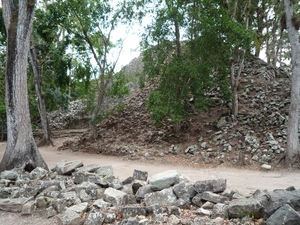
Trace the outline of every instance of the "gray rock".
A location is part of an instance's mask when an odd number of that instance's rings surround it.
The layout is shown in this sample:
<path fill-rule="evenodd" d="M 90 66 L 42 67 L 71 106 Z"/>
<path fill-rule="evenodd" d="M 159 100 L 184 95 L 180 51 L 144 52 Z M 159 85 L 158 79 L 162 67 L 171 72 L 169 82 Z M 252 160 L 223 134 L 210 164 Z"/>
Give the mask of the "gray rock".
<path fill-rule="evenodd" d="M 139 222 L 137 218 L 128 218 L 123 220 L 118 224 L 121 225 L 139 225 Z"/>
<path fill-rule="evenodd" d="M 105 201 L 110 203 L 114 206 L 119 206 L 127 204 L 127 194 L 125 192 L 114 189 L 109 187 L 104 192 L 104 199 Z"/>
<path fill-rule="evenodd" d="M 67 161 L 64 160 L 56 164 L 56 170 L 59 175 L 71 175 L 72 172 L 76 169 L 83 166 L 82 160 L 81 162 L 80 160 L 67 162 Z"/>
<path fill-rule="evenodd" d="M 128 218 L 143 215 L 141 216 L 146 216 L 146 210 L 145 208 L 138 205 L 134 205 L 130 206 L 126 206 L 122 208 L 122 212 L 123 218 Z"/>
<path fill-rule="evenodd" d="M 205 209 L 213 209 L 213 207 L 215 204 L 211 202 L 208 201 L 204 203 L 201 207 Z"/>
<path fill-rule="evenodd" d="M 81 202 L 81 201 L 77 196 L 76 192 L 72 191 L 70 192 L 66 192 L 61 194 L 64 200 L 65 198 L 66 202 L 66 205 L 69 206 L 76 204 L 82 203 Z"/>
<path fill-rule="evenodd" d="M 70 210 L 76 211 L 75 212 L 80 214 L 84 212 L 86 212 L 86 211 L 88 207 L 88 203 L 86 202 L 82 203 L 81 203 L 68 207 L 69 211 Z"/>
<path fill-rule="evenodd" d="M 100 168 L 96 170 L 96 174 L 100 175 L 101 176 L 105 176 L 103 177 L 107 176 L 114 175 L 113 167 L 110 165 L 106 165 L 108 166 L 101 166 Z"/>
<path fill-rule="evenodd" d="M 77 172 L 81 172 L 86 173 L 86 172 L 88 173 L 92 173 L 94 172 L 101 167 L 100 165 L 96 164 L 92 164 L 90 165 L 84 166 L 76 169 L 75 171 Z"/>
<path fill-rule="evenodd" d="M 46 208 L 46 214 L 47 218 L 53 217 L 53 216 L 57 215 L 57 211 L 53 208 L 55 207 L 49 206 L 51 207 Z"/>
<path fill-rule="evenodd" d="M 89 177 L 90 176 L 94 175 L 92 173 L 84 172 L 75 172 L 74 175 L 74 183 L 77 184 L 82 184 L 80 183 L 88 181 Z"/>
<path fill-rule="evenodd" d="M 145 195 L 149 193 L 153 193 L 154 191 L 152 190 L 151 185 L 148 184 L 148 185 L 143 186 L 138 189 L 135 195 L 136 197 L 137 202 L 140 202 L 143 198 L 144 200 Z"/>
<path fill-rule="evenodd" d="M 180 224 L 180 219 L 174 215 L 170 215 L 167 220 L 167 224 L 174 225 L 176 225 Z"/>
<path fill-rule="evenodd" d="M 16 180 L 18 177 L 18 173 L 17 173 L 12 170 L 8 170 L 1 172 L 0 177 L 0 179 L 11 180 Z"/>
<path fill-rule="evenodd" d="M 109 186 L 115 189 L 120 190 L 123 188 L 123 184 L 122 183 L 119 179 L 120 178 L 114 177 L 111 181 L 109 178 L 108 183 L 109 181 Z"/>
<path fill-rule="evenodd" d="M 185 151 L 185 154 L 190 154 L 194 155 L 198 150 L 199 149 L 198 145 L 193 145 L 189 146 Z"/>
<path fill-rule="evenodd" d="M 227 124 L 226 117 L 221 117 L 218 121 L 216 125 L 217 128 L 220 128 Z"/>
<path fill-rule="evenodd" d="M 290 225 L 299 225 L 300 223 L 300 216 L 298 212 L 293 209 L 290 205 L 286 204 L 283 205 L 283 206 L 278 209 L 267 219 L 266 224 L 267 225 L 283 225 L 281 224 Z"/>
<path fill-rule="evenodd" d="M 101 209 L 104 208 L 110 207 L 112 204 L 107 202 L 102 199 L 98 199 L 93 202 L 93 206 L 95 206 Z"/>
<path fill-rule="evenodd" d="M 123 186 L 121 190 L 122 191 L 128 194 L 134 195 L 133 194 L 133 188 L 131 184 L 126 184 L 124 185 L 123 183 Z"/>
<path fill-rule="evenodd" d="M 285 190 L 275 190 L 272 192 L 267 196 L 265 201 L 260 200 L 262 203 L 264 207 L 264 212 L 266 215 L 266 217 L 268 217 L 272 214 L 279 208 L 285 204 L 288 203 L 294 206 L 297 210 L 300 209 L 300 191 L 298 190 L 289 191 Z"/>
<path fill-rule="evenodd" d="M 109 182 L 104 178 L 98 175 L 91 175 L 90 177 L 89 175 L 88 181 L 95 184 L 99 185 L 104 188 L 110 187 L 109 186 Z"/>
<path fill-rule="evenodd" d="M 82 221 L 82 220 L 79 214 L 71 210 L 67 209 L 61 213 L 57 215 L 57 224 L 60 225 L 77 225 L 81 223 Z"/>
<path fill-rule="evenodd" d="M 207 192 L 200 193 L 201 197 L 203 200 L 208 201 L 215 203 L 223 203 L 229 200 L 227 197 L 220 195 L 209 191 L 205 191 Z"/>
<path fill-rule="evenodd" d="M 214 205 L 213 208 L 211 217 L 214 218 L 220 217 L 223 218 L 228 218 L 228 205 L 226 205 L 222 203 L 218 203 Z"/>
<path fill-rule="evenodd" d="M 176 184 L 173 186 L 173 190 L 177 197 L 185 200 L 188 202 L 190 202 L 190 200 L 193 196 L 190 195 L 189 187 L 183 182 L 179 182 L 181 183 Z"/>
<path fill-rule="evenodd" d="M 180 208 L 181 209 L 190 209 L 191 207 L 191 202 L 190 200 L 188 201 L 180 198 L 173 204 L 176 206 Z"/>
<path fill-rule="evenodd" d="M 5 199 L 0 199 L 0 210 L 10 212 L 21 212 L 24 204 L 25 204 L 33 198 L 17 198 L 11 199 L 7 198 Z"/>
<path fill-rule="evenodd" d="M 198 193 L 202 193 L 203 192 L 208 191 L 216 193 L 219 193 L 225 191 L 227 186 L 226 183 L 226 179 L 222 179 L 222 178 L 220 179 L 209 180 L 199 181 L 195 182 L 194 187 L 194 188 Z"/>
<path fill-rule="evenodd" d="M 212 211 L 210 210 L 205 209 L 201 207 L 201 208 L 196 209 L 198 210 L 193 211 L 194 214 L 202 216 L 206 216 L 210 217 L 212 215 Z"/>
<path fill-rule="evenodd" d="M 160 173 L 154 175 L 150 178 L 149 183 L 150 184 L 152 189 L 155 191 L 164 190 L 162 189 L 168 188 L 175 184 L 179 182 L 180 178 L 179 174 L 174 170 L 170 170 Z"/>
<path fill-rule="evenodd" d="M 52 202 L 53 200 L 53 198 L 49 198 L 42 195 L 43 196 L 38 196 L 36 199 L 36 204 L 37 208 L 45 208 L 49 206 Z"/>
<path fill-rule="evenodd" d="M 148 177 L 148 172 L 146 171 L 137 170 L 135 169 L 133 173 L 133 179 L 136 180 L 147 181 Z"/>
<path fill-rule="evenodd" d="M 67 206 L 67 201 L 64 199 L 55 199 L 52 203 L 53 208 L 59 213 L 60 213 L 65 210 L 65 209 Z"/>
<path fill-rule="evenodd" d="M 131 187 L 132 187 L 132 190 L 133 194 L 136 194 L 139 189 L 140 188 L 146 185 L 146 182 L 141 180 L 134 180 Z"/>
<path fill-rule="evenodd" d="M 133 177 L 129 176 L 131 177 L 129 177 L 122 181 L 122 183 L 123 185 L 130 184 L 133 182 Z"/>
<path fill-rule="evenodd" d="M 144 199 L 147 206 L 156 205 L 156 204 L 161 205 L 171 205 L 175 203 L 177 199 L 176 195 L 174 193 L 172 188 L 166 188 L 168 189 L 163 189 L 163 190 L 151 193 L 144 195 L 145 199 Z"/>
<path fill-rule="evenodd" d="M 116 219 L 116 215 L 113 213 L 105 213 L 104 217 L 105 215 L 104 222 L 108 224 L 113 224 L 114 223 Z"/>
<path fill-rule="evenodd" d="M 168 151 L 168 152 L 176 155 L 180 153 L 181 151 L 180 147 L 179 146 L 171 145 L 171 146 Z"/>
<path fill-rule="evenodd" d="M 5 188 L 0 188 L 0 198 L 10 198 L 11 196 L 14 192 L 19 190 L 19 188 L 15 187 L 3 187 Z M 32 192 L 34 193 L 27 194 L 26 198 L 27 197 L 33 196 L 36 193 L 38 192 Z"/>
<path fill-rule="evenodd" d="M 36 208 L 35 201 L 31 200 L 33 201 L 29 201 L 23 205 L 21 213 L 23 215 L 31 215 L 35 212 Z"/>
<path fill-rule="evenodd" d="M 192 203 L 197 206 L 200 207 L 203 205 L 202 197 L 201 194 L 198 194 L 192 198 Z"/>
<path fill-rule="evenodd" d="M 44 178 L 44 177 L 48 175 L 48 171 L 40 167 L 36 167 L 35 169 L 30 172 L 30 179 L 35 180 L 35 179 L 40 180 Z"/>
<path fill-rule="evenodd" d="M 260 201 L 256 199 L 252 198 L 242 198 L 233 200 L 229 203 L 228 210 L 228 216 L 231 218 L 241 218 L 246 216 L 251 217 L 257 218 L 261 218 L 263 214 L 263 207 Z"/>

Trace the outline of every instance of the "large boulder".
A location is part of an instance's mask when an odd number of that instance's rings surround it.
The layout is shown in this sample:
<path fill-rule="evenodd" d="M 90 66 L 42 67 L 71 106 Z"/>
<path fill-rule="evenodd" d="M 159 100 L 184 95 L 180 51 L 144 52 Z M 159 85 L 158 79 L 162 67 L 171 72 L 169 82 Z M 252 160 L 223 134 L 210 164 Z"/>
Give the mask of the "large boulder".
<path fill-rule="evenodd" d="M 242 218 L 246 216 L 251 217 L 257 218 L 261 218 L 263 214 L 263 207 L 260 201 L 256 199 L 252 198 L 242 198 L 238 199 L 235 199 L 230 202 L 228 208 L 228 216 L 231 218 Z"/>
<path fill-rule="evenodd" d="M 155 191 L 164 190 L 162 189 L 168 188 L 175 184 L 179 182 L 180 178 L 179 174 L 174 170 L 169 170 L 167 171 L 153 175 L 149 180 L 149 184 L 150 184 L 152 189 Z"/>
<path fill-rule="evenodd" d="M 296 210 L 300 210 L 300 191 L 298 190 L 289 191 L 287 190 L 275 190 L 269 194 L 267 200 L 263 201 L 264 210 L 265 214 L 265 217 L 269 217 L 272 214 L 279 208 L 287 203 L 291 203 Z"/>
<path fill-rule="evenodd" d="M 226 181 L 226 179 L 220 178 L 221 179 L 207 180 L 199 181 L 195 182 L 194 187 L 194 188 L 198 193 L 202 193 L 203 192 L 208 191 L 216 193 L 219 193 L 225 191 L 227 186 Z"/>
<path fill-rule="evenodd" d="M 6 211 L 9 212 L 21 212 L 22 209 L 24 204 L 31 200 L 33 198 L 13 198 L 11 199 L 8 198 L 4 199 L 0 199 L 0 210 Z"/>
<path fill-rule="evenodd" d="M 161 205 L 171 205 L 175 203 L 177 199 L 176 195 L 174 193 L 172 188 L 168 188 L 160 191 L 154 192 L 153 193 L 145 194 L 145 202 L 147 206 L 156 205 L 156 204 Z"/>
<path fill-rule="evenodd" d="M 300 223 L 300 217 L 299 213 L 294 210 L 290 205 L 286 204 L 283 205 L 283 206 L 278 209 L 267 219 L 266 224 L 267 225 L 283 225 L 281 224 L 288 225 L 299 225 Z"/>
<path fill-rule="evenodd" d="M 108 187 L 104 192 L 104 200 L 109 203 L 110 203 L 115 206 L 119 206 L 127 204 L 128 199 L 128 195 L 125 192 Z"/>
<path fill-rule="evenodd" d="M 70 161 L 68 162 L 64 160 L 57 163 L 57 164 L 55 169 L 59 175 L 71 175 L 72 172 L 76 169 L 83 166 L 83 162 L 79 160 L 74 161 Z"/>

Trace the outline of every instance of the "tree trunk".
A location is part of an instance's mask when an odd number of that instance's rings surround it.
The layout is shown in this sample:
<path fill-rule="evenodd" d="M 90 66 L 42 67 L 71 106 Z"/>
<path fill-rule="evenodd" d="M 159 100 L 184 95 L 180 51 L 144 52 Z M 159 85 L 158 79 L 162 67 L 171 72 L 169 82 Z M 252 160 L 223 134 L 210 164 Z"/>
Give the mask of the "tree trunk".
<path fill-rule="evenodd" d="M 291 45 L 292 61 L 291 90 L 291 98 L 290 103 L 288 123 L 287 134 L 287 150 L 285 160 L 286 158 L 286 167 L 291 168 L 293 163 L 298 159 L 299 155 L 299 138 L 298 134 L 299 124 L 299 117 L 300 95 L 300 48 L 299 35 L 297 30 L 292 23 L 293 12 L 293 8 L 292 1 L 288 0 L 284 0 L 284 5 L 286 17 L 286 22 L 288 33 L 289 38 Z"/>
<path fill-rule="evenodd" d="M 42 93 L 41 68 L 40 70 L 40 68 L 37 61 L 37 58 L 35 46 L 32 43 L 30 50 L 30 61 L 32 66 L 34 77 L 34 83 L 38 101 L 38 108 L 41 120 L 41 123 L 43 131 L 43 137 L 37 145 L 40 146 L 49 145 L 53 145 L 52 136 L 47 116 L 46 106 L 45 103 Z"/>
<path fill-rule="evenodd" d="M 6 0 L 2 1 L 3 13 L 3 17 L 7 33 L 6 68 L 6 94 L 7 130 L 7 146 L 4 155 L 0 164 L 0 171 L 16 168 L 22 168 L 27 171 L 31 171 L 38 166 L 48 170 L 48 167 L 38 150 L 33 137 L 29 109 L 27 86 L 27 75 L 28 55 L 34 15 L 36 0 L 24 0 L 20 1 L 10 0 Z"/>

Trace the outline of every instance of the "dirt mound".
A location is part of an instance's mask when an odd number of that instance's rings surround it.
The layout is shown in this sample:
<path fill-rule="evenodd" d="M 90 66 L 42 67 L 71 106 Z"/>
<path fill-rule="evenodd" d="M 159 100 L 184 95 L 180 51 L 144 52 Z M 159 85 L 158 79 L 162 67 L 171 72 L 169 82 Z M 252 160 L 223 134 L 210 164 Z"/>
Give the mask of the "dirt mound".
<path fill-rule="evenodd" d="M 126 100 L 124 109 L 118 111 L 112 116 L 97 126 L 98 138 L 94 139 L 90 138 L 89 131 L 72 141 L 65 142 L 60 150 L 67 149 L 92 153 L 125 156 L 130 159 L 149 160 L 158 160 L 163 163 L 184 164 L 190 164 L 194 166 L 204 166 L 208 164 L 242 165 L 247 166 L 257 166 L 264 163 L 276 165 L 285 152 L 286 136 L 286 124 L 288 111 L 290 88 L 289 90 L 290 81 L 288 75 L 282 70 L 271 66 L 259 59 L 251 59 L 246 61 L 240 84 L 239 95 L 239 115 L 236 119 L 230 116 L 230 103 L 225 103 L 214 93 L 207 93 L 218 103 L 208 111 L 199 112 L 195 111 L 190 112 L 191 117 L 178 125 L 165 124 L 159 127 L 150 120 L 150 115 L 146 109 L 146 100 L 151 90 L 149 87 L 136 91 Z"/>

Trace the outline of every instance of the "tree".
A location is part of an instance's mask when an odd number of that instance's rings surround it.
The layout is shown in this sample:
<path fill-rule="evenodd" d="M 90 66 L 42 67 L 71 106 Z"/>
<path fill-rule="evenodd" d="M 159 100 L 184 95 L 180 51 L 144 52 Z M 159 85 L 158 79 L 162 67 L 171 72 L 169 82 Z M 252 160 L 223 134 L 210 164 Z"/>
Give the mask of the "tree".
<path fill-rule="evenodd" d="M 96 99 L 93 99 L 92 115 L 90 136 L 97 139 L 96 125 L 99 120 L 99 116 L 101 119 L 100 111 L 108 86 L 111 84 L 114 73 L 115 67 L 122 49 L 122 45 L 123 39 L 120 40 L 120 44 L 112 43 L 111 36 L 117 25 L 121 23 L 129 23 L 133 15 L 132 9 L 136 5 L 129 1 L 121 3 L 114 6 L 111 1 L 83 0 L 63 0 L 59 1 L 60 7 L 65 9 L 64 12 L 68 15 L 61 19 L 61 25 L 71 37 L 74 43 L 79 43 L 79 45 L 74 47 L 77 52 L 88 52 L 87 57 L 92 56 L 96 65 L 94 69 L 96 75 L 94 81 L 96 87 L 95 92 Z M 108 57 L 112 48 L 119 48 L 119 55 L 116 56 L 113 62 L 109 62 Z"/>
<path fill-rule="evenodd" d="M 286 163 L 287 168 L 291 168 L 293 163 L 297 160 L 299 160 L 299 136 L 298 132 L 299 128 L 299 118 L 300 96 L 300 43 L 299 38 L 300 20 L 300 16 L 293 10 L 297 10 L 296 5 L 298 4 L 293 5 L 294 1 L 290 0 L 284 0 L 284 5 L 286 20 L 286 26 L 288 33 L 289 39 L 291 44 L 292 58 L 291 62 L 292 66 L 291 85 L 291 96 L 289 112 L 288 120 L 287 135 L 287 140 Z M 298 9 L 299 11 L 299 4 Z"/>
<path fill-rule="evenodd" d="M 235 0 L 230 6 L 221 4 L 223 1 L 215 0 L 211 1 L 205 0 L 200 1 L 198 0 L 184 1 L 176 0 L 161 0 L 156 7 L 158 9 L 156 13 L 155 21 L 148 29 L 148 34 L 144 36 L 144 47 L 146 50 L 144 54 L 145 73 L 152 77 L 158 78 L 159 84 L 157 89 L 151 93 L 147 105 L 153 119 L 157 122 L 167 120 L 173 123 L 177 123 L 188 117 L 190 106 L 189 100 L 192 99 L 196 110 L 208 109 L 214 103 L 207 93 L 212 91 L 216 92 L 226 101 L 230 99 L 231 95 L 229 81 L 227 77 L 229 73 L 229 66 L 235 66 L 236 63 L 240 63 L 240 70 L 236 72 L 234 68 L 232 70 L 232 92 L 236 93 L 234 101 L 234 108 L 237 109 L 237 90 L 239 79 L 239 75 L 243 66 L 243 59 L 247 50 L 250 49 L 250 45 L 253 35 L 247 28 L 247 21 L 240 19 L 245 17 L 247 13 L 246 9 L 249 5 L 248 1 L 240 8 L 241 2 Z M 238 16 L 231 12 L 240 7 Z M 237 110 L 233 111 L 237 114 Z"/>
<path fill-rule="evenodd" d="M 38 166 L 48 170 L 48 167 L 38 150 L 34 140 L 31 125 L 27 89 L 27 74 L 28 56 L 36 1 L 34 0 L 25 0 L 19 1 L 11 0 L 7 0 L 2 2 L 3 10 L 3 17 L 7 33 L 6 68 L 6 102 L 7 124 L 7 146 L 4 155 L 0 164 L 0 171 L 15 168 L 22 168 L 27 171 L 31 171 Z"/>
<path fill-rule="evenodd" d="M 52 134 L 50 128 L 49 122 L 47 117 L 47 113 L 45 101 L 42 92 L 43 94 L 42 85 L 42 72 L 40 67 L 38 64 L 36 49 L 34 44 L 31 44 L 29 56 L 34 76 L 34 84 L 37 96 L 38 104 L 38 110 L 40 115 L 42 128 L 43 130 L 43 136 L 42 138 L 38 144 L 38 146 L 49 145 L 54 145 L 52 139 Z"/>

